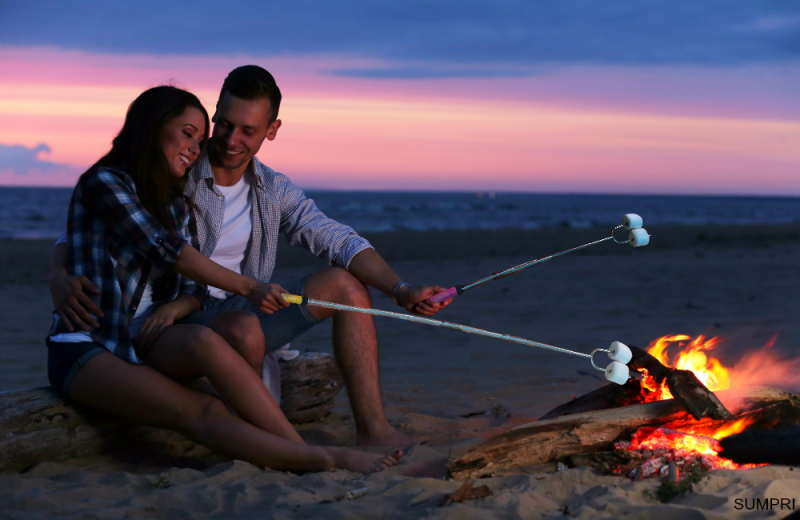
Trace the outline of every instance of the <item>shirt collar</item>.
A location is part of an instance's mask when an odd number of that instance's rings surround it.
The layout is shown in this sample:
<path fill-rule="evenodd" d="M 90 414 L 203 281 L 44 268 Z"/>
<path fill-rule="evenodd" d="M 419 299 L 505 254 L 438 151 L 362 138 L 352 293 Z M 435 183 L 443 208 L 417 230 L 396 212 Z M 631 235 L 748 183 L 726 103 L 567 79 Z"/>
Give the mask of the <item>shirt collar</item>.
<path fill-rule="evenodd" d="M 213 173 L 208 155 L 208 146 L 198 158 L 194 168 L 198 173 L 198 181 L 205 181 L 212 190 L 215 183 Z M 245 171 L 245 173 L 251 186 L 255 186 L 262 190 L 264 186 L 264 181 L 261 173 L 265 167 L 255 156 Z"/>

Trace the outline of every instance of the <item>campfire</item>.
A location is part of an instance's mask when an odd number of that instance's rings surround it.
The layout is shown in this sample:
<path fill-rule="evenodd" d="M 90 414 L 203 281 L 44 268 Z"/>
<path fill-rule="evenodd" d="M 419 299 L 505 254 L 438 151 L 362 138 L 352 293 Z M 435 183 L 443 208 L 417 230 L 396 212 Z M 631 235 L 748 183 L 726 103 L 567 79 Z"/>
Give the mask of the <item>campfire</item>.
<path fill-rule="evenodd" d="M 769 352 L 775 338 L 759 351 L 751 353 L 733 367 L 725 367 L 716 354 L 722 342 L 716 337 L 670 335 L 655 340 L 645 349 L 631 347 L 633 358 L 628 364 L 632 378 L 623 385 L 609 384 L 553 409 L 535 422 L 523 425 L 472 448 L 451 460 L 448 466 L 451 475 L 458 479 L 496 475 L 529 465 L 556 460 L 570 466 L 594 466 L 609 473 L 636 479 L 665 476 L 677 481 L 681 472 L 752 468 L 757 464 L 738 464 L 724 456 L 728 454 L 721 446 L 727 437 L 747 430 L 758 431 L 800 425 L 800 396 L 779 389 L 752 385 L 789 380 L 786 376 L 797 371 L 800 360 L 780 362 Z M 731 409 L 726 408 L 714 392 L 719 392 Z M 757 451 L 763 447 L 754 446 L 745 451 Z M 734 457 L 741 462 L 752 462 L 746 458 Z"/>
<path fill-rule="evenodd" d="M 709 358 L 706 352 L 714 349 L 719 344 L 719 339 L 715 337 L 707 340 L 701 335 L 693 340 L 690 336 L 683 335 L 663 336 L 651 343 L 646 351 L 665 366 L 681 370 L 691 370 L 701 383 L 712 392 L 723 390 L 730 388 L 729 370 L 724 367 L 716 358 Z M 673 397 L 667 386 L 663 384 L 657 384 L 654 378 L 650 376 L 647 369 L 643 368 L 639 371 L 642 376 L 642 386 L 648 391 L 643 402 L 650 402 L 659 400 L 672 399 Z M 678 353 L 674 360 L 670 360 L 667 355 L 668 349 L 672 344 L 683 348 Z"/>
<path fill-rule="evenodd" d="M 755 421 L 752 417 L 744 417 L 717 425 L 699 423 L 674 425 L 668 423 L 658 428 L 641 428 L 635 432 L 630 441 L 623 441 L 615 444 L 615 450 L 632 452 L 629 456 L 634 458 L 630 464 L 610 468 L 610 472 L 624 474 L 631 478 L 644 478 L 652 476 L 667 476 L 670 461 L 679 468 L 699 466 L 704 470 L 719 469 L 744 469 L 756 467 L 752 464 L 739 465 L 720 456 L 721 449 L 718 440 L 743 431 Z M 715 337 L 707 339 L 703 334 L 693 339 L 686 335 L 673 335 L 662 337 L 652 342 L 645 351 L 668 368 L 691 371 L 706 388 L 713 392 L 730 389 L 729 369 L 723 366 L 721 362 L 709 354 L 721 341 Z M 660 382 L 645 368 L 640 368 L 641 403 L 673 399 L 673 395 L 665 381 Z M 675 350 L 671 359 L 669 355 L 670 350 Z M 641 468 L 638 474 L 636 468 Z"/>

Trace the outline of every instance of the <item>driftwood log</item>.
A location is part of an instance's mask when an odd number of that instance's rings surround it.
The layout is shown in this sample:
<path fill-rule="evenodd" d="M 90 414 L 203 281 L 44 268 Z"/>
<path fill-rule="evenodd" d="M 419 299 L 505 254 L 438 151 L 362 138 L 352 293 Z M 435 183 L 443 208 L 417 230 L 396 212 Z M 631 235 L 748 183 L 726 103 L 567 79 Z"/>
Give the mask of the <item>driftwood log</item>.
<path fill-rule="evenodd" d="M 724 451 L 724 456 L 739 464 L 754 463 L 761 463 L 791 465 L 800 465 L 800 426 L 770 429 L 761 428 L 757 429 L 749 429 L 721 440 L 720 443 Z"/>
<path fill-rule="evenodd" d="M 630 346 L 633 356 L 628 364 L 632 371 L 644 369 L 654 378 L 657 384 L 665 383 L 676 400 L 696 419 L 710 418 L 721 420 L 729 420 L 735 417 L 719 400 L 716 396 L 703 385 L 691 371 L 673 369 L 665 366 L 654 357 L 641 348 Z M 542 416 L 540 420 L 550 419 L 559 416 L 644 403 L 645 390 L 638 379 L 631 379 L 623 385 L 609 384 L 553 409 Z"/>
<path fill-rule="evenodd" d="M 127 451 L 153 452 L 172 457 L 204 456 L 211 452 L 178 433 L 139 425 L 110 415 L 97 413 L 81 406 L 68 404 L 56 395 L 49 386 L 31 390 L 0 393 L 0 471 L 21 471 L 38 462 L 63 460 L 74 457 L 104 453 L 122 454 Z M 304 423 L 322 419 L 330 413 L 334 403 L 334 397 L 343 389 L 343 380 L 333 358 L 326 353 L 306 353 L 290 361 L 281 363 L 282 409 L 292 423 Z"/>
<path fill-rule="evenodd" d="M 725 424 L 724 420 L 707 418 L 697 421 L 687 414 L 682 404 L 673 399 L 597 411 L 586 412 L 552 418 L 522 425 L 472 448 L 450 460 L 448 466 L 449 475 L 458 480 L 486 477 L 521 467 L 563 459 L 575 454 L 610 451 L 616 441 L 622 440 L 641 427 L 656 427 L 668 424 L 674 429 L 682 424 Z M 764 413 L 756 418 L 760 427 L 779 427 L 800 423 L 800 396 L 781 390 L 764 387 L 750 387 L 746 391 L 740 413 Z"/>

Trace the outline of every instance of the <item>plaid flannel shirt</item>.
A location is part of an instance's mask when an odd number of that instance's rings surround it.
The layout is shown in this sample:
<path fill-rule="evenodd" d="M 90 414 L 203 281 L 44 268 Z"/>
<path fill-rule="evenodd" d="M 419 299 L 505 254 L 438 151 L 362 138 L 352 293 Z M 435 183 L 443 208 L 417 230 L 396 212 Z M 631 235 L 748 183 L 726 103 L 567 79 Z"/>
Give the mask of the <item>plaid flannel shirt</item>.
<path fill-rule="evenodd" d="M 319 210 L 313 200 L 306 197 L 303 191 L 293 184 L 288 177 L 269 168 L 254 157 L 246 172 L 253 192 L 252 219 L 252 235 L 245 257 L 242 273 L 249 278 L 269 283 L 275 266 L 278 235 L 283 232 L 291 245 L 302 247 L 331 264 L 347 268 L 355 255 L 366 248 L 373 248 L 368 241 L 359 235 L 350 227 L 329 218 Z M 185 193 L 194 203 L 201 252 L 209 258 L 220 240 L 225 208 L 225 197 L 215 185 L 213 175 L 206 150 L 197 160 L 190 173 Z"/>
<path fill-rule="evenodd" d="M 179 234 L 171 234 L 151 216 L 138 199 L 133 179 L 123 171 L 102 168 L 81 178 L 75 188 L 69 206 L 67 231 L 68 257 L 67 269 L 70 274 L 87 276 L 100 290 L 100 294 L 88 294 L 105 314 L 98 320 L 100 327 L 89 332 L 93 341 L 101 344 L 112 353 L 129 362 L 143 364 L 134 351 L 128 328 L 139 303 L 151 270 L 154 266 L 164 272 L 172 271 L 183 247 L 188 243 L 198 248 L 195 220 L 186 200 L 177 197 L 170 206 L 170 215 Z M 207 290 L 205 286 L 183 276 L 178 275 L 166 279 L 170 284 L 163 293 L 171 301 L 180 293 L 192 294 L 203 304 Z M 69 332 L 60 317 L 55 313 L 50 335 Z"/>

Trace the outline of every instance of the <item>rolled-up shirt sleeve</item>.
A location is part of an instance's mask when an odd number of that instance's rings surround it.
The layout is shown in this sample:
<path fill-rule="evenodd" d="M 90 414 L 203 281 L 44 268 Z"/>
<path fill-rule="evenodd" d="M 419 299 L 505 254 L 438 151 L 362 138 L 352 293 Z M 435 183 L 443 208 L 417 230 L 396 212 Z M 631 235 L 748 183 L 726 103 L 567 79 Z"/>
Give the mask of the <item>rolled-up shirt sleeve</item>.
<path fill-rule="evenodd" d="M 351 227 L 327 217 L 316 205 L 313 200 L 306 197 L 302 190 L 297 187 L 284 175 L 277 174 L 276 184 L 280 186 L 281 219 L 280 232 L 284 233 L 291 245 L 303 247 L 331 264 L 347 268 L 355 255 L 372 246 L 367 240 L 356 233 Z"/>
<path fill-rule="evenodd" d="M 80 179 L 81 187 L 82 204 L 104 222 L 107 227 L 117 234 L 156 267 L 163 271 L 173 270 L 182 249 L 188 241 L 177 234 L 169 233 L 145 208 L 134 192 L 119 175 L 108 170 L 101 169 Z"/>

